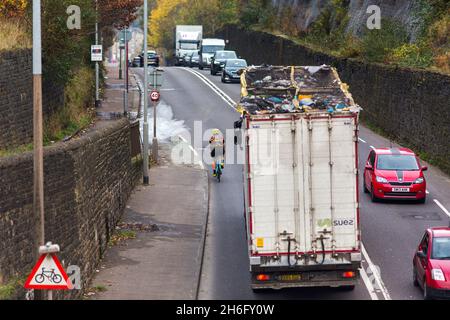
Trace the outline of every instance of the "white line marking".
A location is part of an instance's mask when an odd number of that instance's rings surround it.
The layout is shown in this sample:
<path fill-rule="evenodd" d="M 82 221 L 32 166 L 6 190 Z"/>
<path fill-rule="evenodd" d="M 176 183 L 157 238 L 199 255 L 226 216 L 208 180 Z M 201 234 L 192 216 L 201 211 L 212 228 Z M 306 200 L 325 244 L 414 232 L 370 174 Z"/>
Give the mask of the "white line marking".
<path fill-rule="evenodd" d="M 358 138 L 361 142 L 366 143 L 368 143 L 366 141 L 360 138 Z"/>
<path fill-rule="evenodd" d="M 364 268 L 360 268 L 360 271 L 361 277 L 365 285 L 372 300 L 379 300 L 371 281 L 370 280 Z"/>
<path fill-rule="evenodd" d="M 187 71 L 199 78 L 202 81 L 216 93 L 225 103 L 235 111 L 238 111 L 235 109 L 236 103 L 236 102 L 220 89 L 213 83 L 203 75 L 195 71 L 189 69 L 183 68 L 182 69 Z"/>
<path fill-rule="evenodd" d="M 363 244 L 361 242 L 361 246 L 362 252 L 369 266 L 373 273 L 374 278 L 377 283 L 378 287 L 381 291 L 386 301 L 387 300 L 391 300 L 391 298 L 387 289 L 382 280 L 381 276 L 378 272 L 378 270 L 372 262 Z"/>
<path fill-rule="evenodd" d="M 180 135 L 177 136 L 185 143 L 188 144 L 189 149 L 193 152 L 196 158 L 200 157 L 199 156 L 198 152 L 194 149 L 192 145 L 184 138 Z M 203 169 L 204 171 L 205 167 L 203 161 L 199 160 L 198 163 L 202 170 Z"/>
<path fill-rule="evenodd" d="M 449 212 L 438 200 L 434 199 L 434 202 L 443 210 L 446 215 L 450 217 L 450 213 Z"/>

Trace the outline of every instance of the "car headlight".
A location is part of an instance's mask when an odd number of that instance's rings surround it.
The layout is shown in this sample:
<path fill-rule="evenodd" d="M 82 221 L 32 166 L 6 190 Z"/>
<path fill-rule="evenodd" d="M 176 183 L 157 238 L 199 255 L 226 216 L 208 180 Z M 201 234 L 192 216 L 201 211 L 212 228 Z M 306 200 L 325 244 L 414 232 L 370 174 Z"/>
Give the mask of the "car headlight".
<path fill-rule="evenodd" d="M 415 180 L 414 183 L 415 184 L 422 184 L 424 182 L 424 178 L 419 178 Z"/>
<path fill-rule="evenodd" d="M 445 277 L 441 269 L 432 269 L 431 275 L 432 273 L 432 279 L 438 281 L 445 281 Z"/>
<path fill-rule="evenodd" d="M 388 183 L 387 179 L 386 179 L 382 177 L 377 176 L 376 179 L 377 182 L 380 183 Z"/>

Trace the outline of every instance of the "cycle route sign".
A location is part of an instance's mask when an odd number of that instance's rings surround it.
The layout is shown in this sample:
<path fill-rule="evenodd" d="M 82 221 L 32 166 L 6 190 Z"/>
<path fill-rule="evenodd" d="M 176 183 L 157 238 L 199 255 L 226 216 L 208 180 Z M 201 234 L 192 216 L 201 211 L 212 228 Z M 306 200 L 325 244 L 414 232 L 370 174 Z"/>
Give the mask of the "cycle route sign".
<path fill-rule="evenodd" d="M 43 254 L 33 269 L 31 273 L 26 281 L 24 286 L 26 289 L 49 290 L 68 290 L 72 289 L 72 284 L 67 274 L 64 270 L 59 260 L 55 254 Z"/>

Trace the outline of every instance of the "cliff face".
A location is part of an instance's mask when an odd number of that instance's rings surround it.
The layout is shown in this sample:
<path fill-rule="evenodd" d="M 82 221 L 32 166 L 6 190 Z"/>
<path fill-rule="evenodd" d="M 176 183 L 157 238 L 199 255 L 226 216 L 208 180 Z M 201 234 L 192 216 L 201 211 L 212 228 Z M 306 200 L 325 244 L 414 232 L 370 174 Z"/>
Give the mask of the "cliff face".
<path fill-rule="evenodd" d="M 360 36 L 366 27 L 367 19 L 371 16 L 367 12 L 367 8 L 371 5 L 378 5 L 381 10 L 381 17 L 386 18 L 395 19 L 401 22 L 405 27 L 412 41 L 416 39 L 419 30 L 421 25 L 421 20 L 416 13 L 419 9 L 420 5 L 418 0 L 348 0 L 348 12 L 350 19 L 347 29 L 347 31 Z M 324 9 L 332 3 L 332 0 L 272 0 L 272 4 L 280 16 L 288 9 L 292 12 L 295 20 L 294 22 L 297 26 L 299 30 L 306 31 L 311 24 L 316 20 Z"/>

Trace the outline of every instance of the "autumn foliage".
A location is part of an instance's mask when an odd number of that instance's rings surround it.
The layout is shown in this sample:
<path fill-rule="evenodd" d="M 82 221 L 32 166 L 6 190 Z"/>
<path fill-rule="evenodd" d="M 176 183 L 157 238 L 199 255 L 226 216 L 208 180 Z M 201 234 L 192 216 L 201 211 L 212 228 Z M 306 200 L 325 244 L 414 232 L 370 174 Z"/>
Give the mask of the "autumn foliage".
<path fill-rule="evenodd" d="M 0 3 L 0 17 L 20 17 L 24 15 L 28 2 L 28 0 L 1 0 Z"/>

